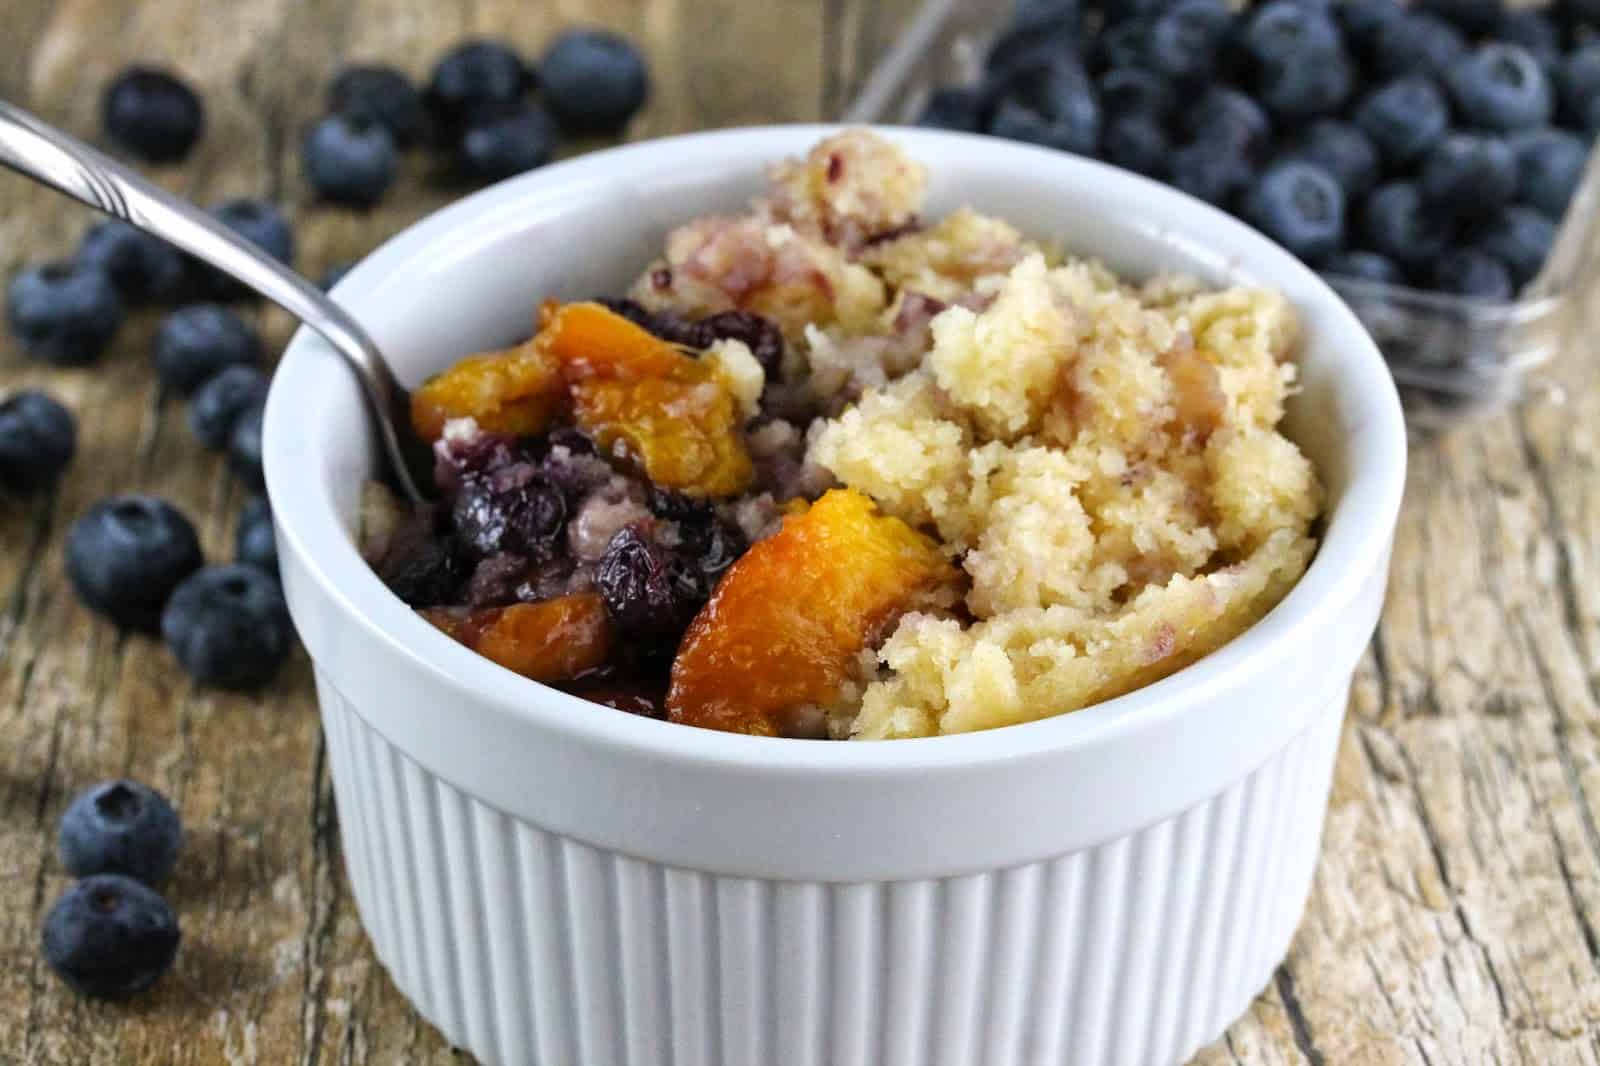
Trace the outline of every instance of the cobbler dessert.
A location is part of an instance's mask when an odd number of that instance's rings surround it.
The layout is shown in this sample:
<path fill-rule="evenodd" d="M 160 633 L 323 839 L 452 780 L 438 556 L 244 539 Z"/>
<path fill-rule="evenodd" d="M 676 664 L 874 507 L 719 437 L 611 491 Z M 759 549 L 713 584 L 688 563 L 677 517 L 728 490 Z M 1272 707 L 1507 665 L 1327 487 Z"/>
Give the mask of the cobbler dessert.
<path fill-rule="evenodd" d="M 388 587 L 439 629 L 502 666 L 605 705 L 681 723 L 760 735 L 844 739 L 917 737 L 990 728 L 1073 711 L 1158 680 L 1226 643 L 1274 606 L 1308 567 L 1323 493 L 1310 462 L 1277 428 L 1295 381 L 1296 316 L 1281 295 L 1254 289 L 1209 290 L 1182 277 L 1132 284 L 1026 237 L 1004 221 L 965 208 L 936 221 L 922 217 L 925 171 L 887 139 L 850 130 L 773 169 L 769 192 L 746 214 L 696 219 L 674 231 L 625 297 L 542 306 L 533 338 L 509 350 L 473 355 L 424 383 L 412 396 L 415 429 L 434 444 L 441 503 L 412 512 L 375 485 L 364 500 L 363 550 Z"/>

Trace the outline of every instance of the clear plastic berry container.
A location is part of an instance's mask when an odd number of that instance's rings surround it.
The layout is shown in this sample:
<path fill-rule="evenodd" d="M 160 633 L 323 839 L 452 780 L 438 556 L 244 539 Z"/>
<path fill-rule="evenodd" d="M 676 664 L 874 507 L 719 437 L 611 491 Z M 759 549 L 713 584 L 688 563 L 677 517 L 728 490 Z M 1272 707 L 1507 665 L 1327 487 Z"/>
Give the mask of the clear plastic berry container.
<path fill-rule="evenodd" d="M 1366 324 L 1384 353 L 1401 393 L 1409 426 L 1419 435 L 1430 435 L 1510 405 L 1532 390 L 1535 370 L 1574 341 L 1580 289 L 1600 275 L 1600 237 L 1595 231 L 1600 209 L 1600 151 L 1592 152 L 1584 180 L 1560 225 L 1556 241 L 1543 270 L 1513 302 L 1486 302 L 1400 286 L 1334 278 L 1330 280 Z M 942 86 L 975 84 L 982 78 L 984 54 L 1011 17 L 1012 4 L 996 0 L 926 0 L 873 68 L 843 116 L 845 122 L 914 123 L 932 91 Z"/>

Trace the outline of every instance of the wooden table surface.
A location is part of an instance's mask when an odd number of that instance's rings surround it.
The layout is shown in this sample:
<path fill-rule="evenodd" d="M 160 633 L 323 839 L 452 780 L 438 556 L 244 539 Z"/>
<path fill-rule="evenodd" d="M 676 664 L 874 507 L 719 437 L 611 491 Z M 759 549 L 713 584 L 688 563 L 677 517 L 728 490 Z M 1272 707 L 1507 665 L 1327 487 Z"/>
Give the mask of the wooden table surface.
<path fill-rule="evenodd" d="M 61 534 L 98 497 L 128 488 L 167 495 L 195 518 L 212 558 L 227 555 L 240 492 L 219 460 L 191 443 L 180 404 L 159 399 L 150 360 L 154 314 L 125 325 L 113 351 L 95 368 L 61 371 L 26 362 L 9 338 L 0 339 L 0 390 L 43 385 L 78 411 L 81 454 L 53 499 L 5 502 L 0 527 L 0 1064 L 437 1064 L 462 1062 L 398 995 L 373 957 L 350 901 L 308 664 L 298 656 L 271 689 L 254 697 L 219 696 L 190 686 L 157 642 L 122 637 L 77 606 L 62 577 Z M 1203 1064 L 1600 1063 L 1600 390 L 1594 387 L 1598 313 L 1554 369 L 1567 400 L 1528 405 L 1415 452 L 1387 612 L 1356 683 L 1311 905 L 1289 958 L 1243 1019 L 1197 1059 Z M 533 53 L 555 27 L 581 17 L 631 29 L 652 54 L 657 92 L 633 136 L 748 122 L 811 119 L 834 111 L 910 0 L 785 0 L 779 5 L 718 0 L 160 0 L 8 0 L 0 49 L 0 94 L 78 132 L 93 135 L 99 86 L 126 61 L 154 58 L 177 66 L 204 87 L 211 126 L 194 159 L 161 180 L 202 202 L 234 194 L 271 196 L 292 212 L 307 273 L 353 257 L 457 194 L 416 158 L 383 208 L 365 216 L 314 206 L 298 173 L 298 140 L 339 60 L 382 57 L 421 75 L 444 45 L 468 33 L 501 33 Z M 124 773 L 163 789 L 182 809 L 190 837 L 170 892 L 186 932 L 177 967 L 150 995 L 126 1007 L 89 1004 L 66 992 L 39 959 L 37 927 L 67 881 L 54 852 L 54 823 L 76 789 Z M 8 175 L 0 178 L 0 267 L 7 278 L 19 264 L 67 253 L 89 220 L 87 212 Z M 290 323 L 275 310 L 260 317 L 275 352 Z"/>

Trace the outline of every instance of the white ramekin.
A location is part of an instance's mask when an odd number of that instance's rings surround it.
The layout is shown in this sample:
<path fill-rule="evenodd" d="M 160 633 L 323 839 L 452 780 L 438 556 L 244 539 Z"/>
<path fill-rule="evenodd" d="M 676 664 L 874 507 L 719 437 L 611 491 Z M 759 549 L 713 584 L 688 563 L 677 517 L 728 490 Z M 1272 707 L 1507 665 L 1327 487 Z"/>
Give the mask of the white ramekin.
<path fill-rule="evenodd" d="M 1146 689 L 1075 714 L 980 734 L 872 744 L 826 744 L 711 733 L 604 710 L 509 673 L 448 640 L 392 597 L 361 560 L 352 541 L 360 484 L 374 467 L 374 445 L 354 381 L 318 339 L 301 331 L 277 372 L 266 418 L 266 466 L 289 605 L 315 664 L 350 881 L 377 954 L 423 1015 L 485 1062 L 578 1066 L 941 1066 L 1175 1064 L 1221 1032 L 1264 984 L 1287 948 L 1308 893 L 1349 684 L 1380 607 L 1406 463 L 1400 406 L 1380 356 L 1352 314 L 1311 271 L 1243 225 L 1187 196 L 1090 161 L 992 139 L 901 129 L 890 133 L 932 170 L 931 212 L 969 203 L 1134 275 L 1174 269 L 1285 290 L 1304 319 L 1303 382 L 1289 425 L 1332 489 L 1322 548 L 1304 579 L 1266 619 L 1212 657 Z M 406 231 L 359 265 L 336 290 L 412 383 L 461 356 L 527 334 L 539 299 L 616 292 L 651 256 L 669 227 L 703 212 L 737 210 L 759 190 L 763 167 L 830 132 L 797 127 L 713 133 L 620 148 L 545 169 L 477 194 Z"/>

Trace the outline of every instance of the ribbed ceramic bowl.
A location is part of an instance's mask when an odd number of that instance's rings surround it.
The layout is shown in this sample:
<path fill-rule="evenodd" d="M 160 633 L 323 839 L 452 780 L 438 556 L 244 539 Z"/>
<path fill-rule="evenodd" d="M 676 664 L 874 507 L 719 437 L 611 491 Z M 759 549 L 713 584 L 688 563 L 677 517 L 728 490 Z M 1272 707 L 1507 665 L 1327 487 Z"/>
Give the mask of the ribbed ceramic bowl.
<path fill-rule="evenodd" d="M 316 337 L 298 334 L 277 373 L 266 418 L 266 467 L 290 608 L 315 664 L 350 881 L 377 954 L 421 1013 L 485 1062 L 577 1066 L 914 1066 L 1175 1064 L 1222 1031 L 1265 983 L 1286 949 L 1309 890 L 1349 681 L 1378 615 L 1403 481 L 1405 441 L 1396 392 L 1372 342 L 1340 299 L 1289 255 L 1222 214 L 1167 188 L 1067 155 L 958 135 L 899 129 L 890 133 L 932 170 L 931 211 L 972 204 L 1135 276 L 1173 269 L 1283 289 L 1304 318 L 1303 391 L 1292 403 L 1291 432 L 1318 464 L 1333 497 L 1321 549 L 1305 578 L 1263 622 L 1206 660 L 1146 689 L 1078 713 L 982 734 L 870 744 L 805 742 L 720 734 L 611 712 L 521 678 L 452 643 L 396 600 L 360 560 L 353 539 L 360 485 L 374 469 L 375 447 L 354 381 Z M 763 167 L 831 132 L 819 127 L 720 132 L 626 147 L 541 170 L 471 197 L 410 229 L 361 263 L 336 290 L 412 383 L 467 353 L 505 344 L 528 330 L 538 300 L 620 291 L 674 225 L 703 212 L 740 209 L 760 188 Z"/>

